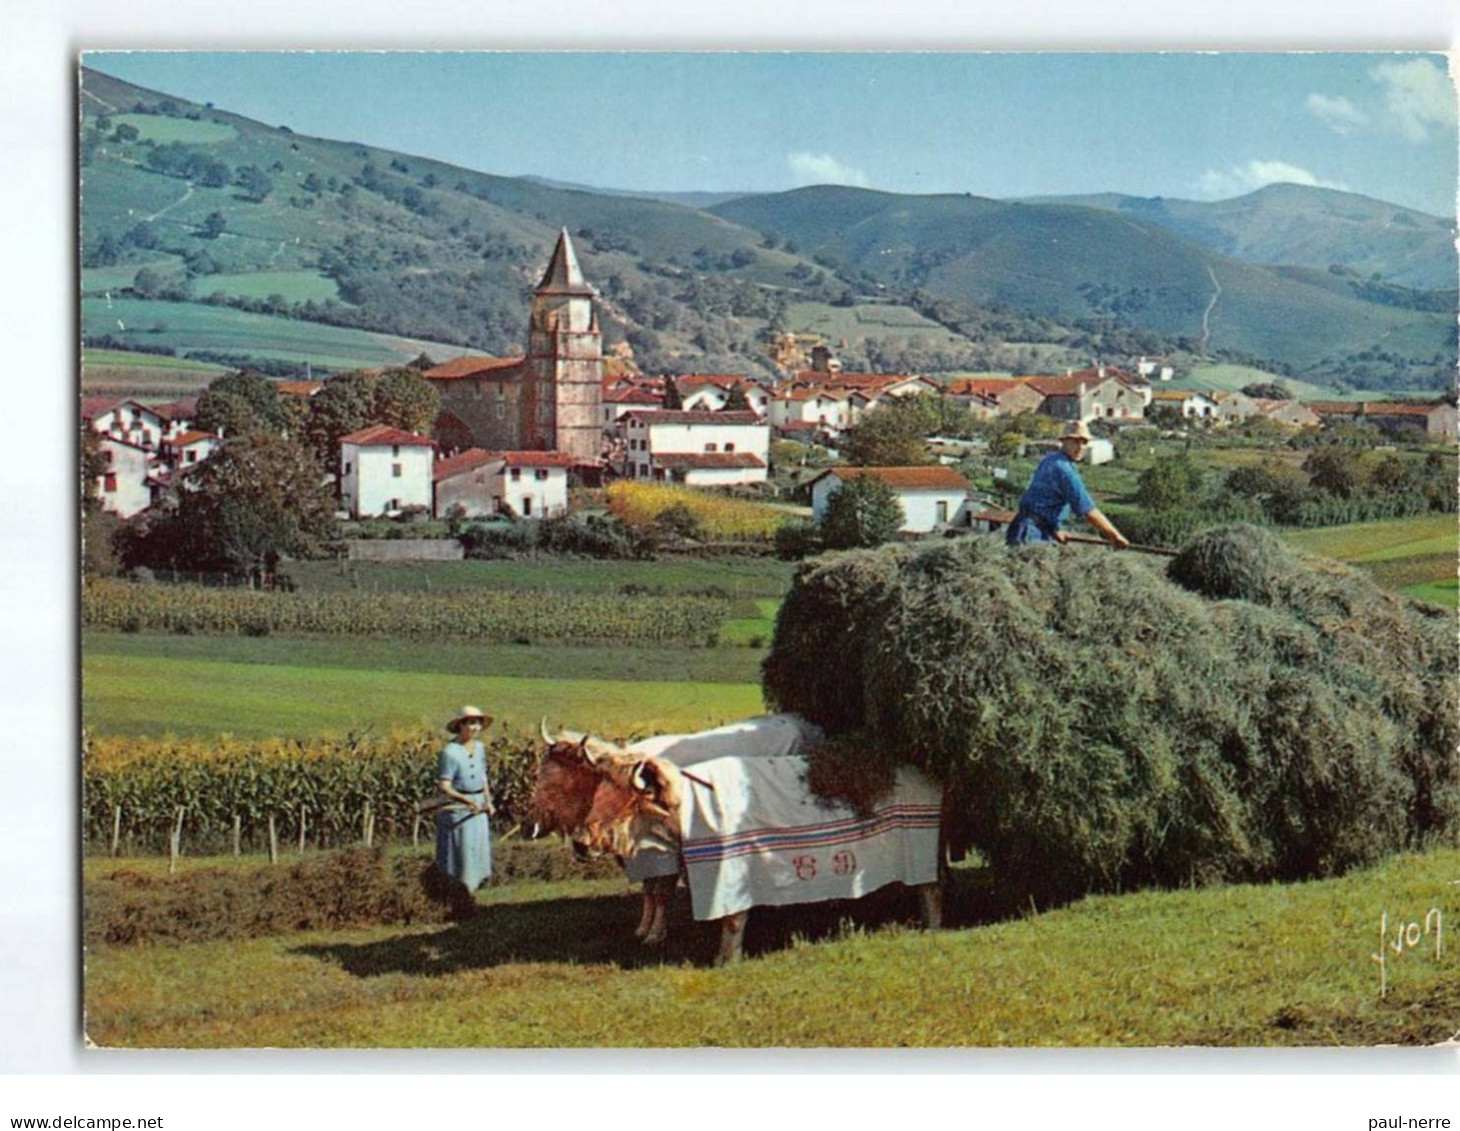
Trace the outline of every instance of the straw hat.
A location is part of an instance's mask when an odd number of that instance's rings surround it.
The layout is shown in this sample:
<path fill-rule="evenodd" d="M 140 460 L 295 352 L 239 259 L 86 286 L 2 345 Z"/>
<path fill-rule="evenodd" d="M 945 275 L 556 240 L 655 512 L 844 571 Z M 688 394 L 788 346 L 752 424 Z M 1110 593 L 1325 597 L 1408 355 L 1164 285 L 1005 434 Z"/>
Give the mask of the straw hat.
<path fill-rule="evenodd" d="M 473 706 L 463 706 L 457 716 L 446 725 L 446 729 L 454 733 L 458 730 L 462 722 L 468 719 L 475 719 L 481 721 L 483 727 L 489 726 L 493 721 L 492 717 L 488 716 L 478 708 Z"/>
<path fill-rule="evenodd" d="M 1088 443 L 1093 440 L 1087 424 L 1080 420 L 1067 430 L 1060 438 L 1061 440 L 1072 439 L 1078 439 Z"/>

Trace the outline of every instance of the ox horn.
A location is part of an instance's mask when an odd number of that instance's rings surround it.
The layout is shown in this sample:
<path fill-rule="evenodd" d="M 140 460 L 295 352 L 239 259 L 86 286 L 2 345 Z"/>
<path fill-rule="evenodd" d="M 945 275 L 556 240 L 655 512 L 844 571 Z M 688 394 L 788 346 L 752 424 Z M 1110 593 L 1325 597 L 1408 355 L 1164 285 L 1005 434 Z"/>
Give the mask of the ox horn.
<path fill-rule="evenodd" d="M 554 740 L 548 729 L 546 716 L 543 716 L 540 723 L 541 734 L 543 739 L 548 745 L 552 745 Z"/>

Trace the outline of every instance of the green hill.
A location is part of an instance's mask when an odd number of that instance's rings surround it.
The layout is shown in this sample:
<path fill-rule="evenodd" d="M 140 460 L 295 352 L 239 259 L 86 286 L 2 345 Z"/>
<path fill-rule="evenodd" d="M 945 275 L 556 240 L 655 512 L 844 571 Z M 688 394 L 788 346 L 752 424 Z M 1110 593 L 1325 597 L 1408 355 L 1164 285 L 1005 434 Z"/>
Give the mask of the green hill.
<path fill-rule="evenodd" d="M 1442 386 L 1449 384 L 1455 349 L 1453 309 L 1410 309 L 1388 294 L 1379 302 L 1357 293 L 1345 281 L 1256 265 L 1221 256 L 1158 225 L 1100 209 L 1072 205 L 1008 203 L 966 196 L 906 197 L 851 188 L 822 186 L 786 193 L 739 199 L 715 207 L 714 212 L 752 228 L 785 234 L 810 253 L 893 288 L 914 289 L 972 304 L 1015 308 L 1078 324 L 1082 319 L 1108 318 L 1174 339 L 1203 355 L 1220 351 L 1275 360 L 1293 374 L 1324 383 L 1361 353 L 1379 347 L 1392 358 L 1369 375 L 1377 381 Z M 1444 301 L 1415 301 L 1417 305 L 1443 307 Z"/>
<path fill-rule="evenodd" d="M 1274 184 L 1238 198 L 1212 202 L 1102 194 L 1084 196 L 1035 198 L 1030 202 L 1072 204 L 1109 211 L 1159 225 L 1224 255 L 1259 264 L 1303 266 L 1324 269 L 1332 265 L 1346 266 L 1364 278 L 1376 273 L 1391 284 L 1424 289 L 1455 289 L 1457 278 L 1454 221 L 1351 193 L 1294 184 Z"/>
<path fill-rule="evenodd" d="M 846 311 L 822 322 L 847 365 L 939 371 L 1059 366 L 1138 353 L 1194 354 L 1234 363 L 1254 361 L 1321 385 L 1362 372 L 1372 388 L 1448 385 L 1454 366 L 1454 325 L 1442 298 L 1326 275 L 1316 278 L 1227 259 L 1154 223 L 1088 207 L 1008 203 L 965 196 L 916 197 L 828 187 L 728 200 L 704 210 L 643 195 L 595 192 L 478 172 L 353 142 L 315 138 L 139 88 L 87 68 L 82 75 L 80 151 L 83 324 L 91 344 L 114 348 L 180 350 L 324 367 L 361 354 L 318 328 L 420 341 L 434 358 L 466 349 L 508 356 L 523 350 L 528 294 L 560 228 L 572 231 L 587 276 L 601 289 L 606 345 L 626 343 L 646 370 L 769 372 L 763 341 L 769 330 L 806 331 L 805 312 Z M 119 320 L 96 303 L 139 303 Z"/>

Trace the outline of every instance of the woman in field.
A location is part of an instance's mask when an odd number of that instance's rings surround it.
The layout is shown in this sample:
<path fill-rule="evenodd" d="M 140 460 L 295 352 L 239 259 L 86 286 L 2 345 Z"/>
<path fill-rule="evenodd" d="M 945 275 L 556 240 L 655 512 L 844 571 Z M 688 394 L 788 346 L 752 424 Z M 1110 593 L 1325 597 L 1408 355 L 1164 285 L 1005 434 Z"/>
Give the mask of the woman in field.
<path fill-rule="evenodd" d="M 455 737 L 444 746 L 438 760 L 438 789 L 455 803 L 439 810 L 436 817 L 436 862 L 439 869 L 463 883 L 472 892 L 490 877 L 492 868 L 489 819 L 495 812 L 487 777 L 485 749 L 478 736 L 492 720 L 476 707 L 465 706 L 446 727 Z"/>

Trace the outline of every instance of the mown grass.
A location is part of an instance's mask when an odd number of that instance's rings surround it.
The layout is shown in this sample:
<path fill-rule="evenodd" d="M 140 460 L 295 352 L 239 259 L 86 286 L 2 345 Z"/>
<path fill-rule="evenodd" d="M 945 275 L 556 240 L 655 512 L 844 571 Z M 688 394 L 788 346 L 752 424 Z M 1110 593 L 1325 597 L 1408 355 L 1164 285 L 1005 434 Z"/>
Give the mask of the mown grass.
<path fill-rule="evenodd" d="M 582 561 L 558 558 L 546 558 L 516 561 L 374 562 L 301 561 L 288 563 L 286 570 L 302 591 L 311 592 L 362 590 L 368 592 L 448 591 L 478 588 L 502 588 L 614 593 L 629 585 L 666 593 L 698 593 L 719 589 L 735 597 L 781 597 L 788 590 L 796 564 L 765 558 L 742 557 L 646 561 Z"/>
<path fill-rule="evenodd" d="M 1452 609 L 1460 605 L 1460 592 L 1456 585 L 1457 564 L 1460 560 L 1460 536 L 1454 515 L 1437 514 L 1416 517 L 1309 530 L 1281 530 L 1284 539 L 1303 551 L 1347 561 L 1368 574 L 1379 586 Z"/>
<path fill-rule="evenodd" d="M 721 644 L 744 646 L 756 649 L 769 644 L 774 633 L 776 616 L 781 603 L 780 599 L 761 599 L 753 602 L 758 612 L 755 616 L 736 617 L 726 621 L 720 632 Z"/>
<path fill-rule="evenodd" d="M 759 683 L 657 681 L 616 678 L 535 678 L 531 672 L 504 674 L 483 669 L 479 675 L 421 671 L 354 669 L 312 665 L 245 663 L 87 650 L 82 661 L 83 724 L 95 733 L 121 735 L 230 735 L 256 738 L 343 734 L 370 728 L 383 732 L 399 726 L 438 725 L 461 703 L 476 703 L 510 729 L 533 733 L 544 713 L 559 725 L 609 734 L 648 733 L 702 729 L 762 712 Z"/>
<path fill-rule="evenodd" d="M 150 370 L 157 369 L 175 369 L 199 374 L 218 375 L 228 371 L 226 366 L 180 357 L 115 350 L 97 350 L 87 349 L 82 352 L 82 369 L 91 366 L 105 366 L 121 368 L 133 367 Z"/>
<path fill-rule="evenodd" d="M 952 929 L 929 934 L 906 928 L 911 901 L 896 891 L 858 906 L 757 912 L 747 935 L 748 961 L 728 969 L 707 968 L 714 928 L 685 922 L 686 907 L 676 905 L 672 941 L 664 953 L 645 951 L 629 936 L 638 908 L 621 879 L 511 884 L 483 890 L 477 917 L 449 927 L 371 929 L 176 946 L 98 947 L 87 954 L 87 1035 L 102 1046 L 169 1047 L 1079 1046 L 1427 1044 L 1460 1032 L 1460 979 L 1454 947 L 1435 955 L 1434 938 L 1386 958 L 1387 996 L 1379 996 L 1379 926 L 1422 922 L 1433 907 L 1449 922 L 1460 908 L 1460 850 L 1396 857 L 1365 872 L 1315 883 L 1105 895 L 1040 913 L 998 911 L 983 872 L 958 871 L 948 897 Z"/>

